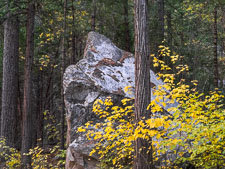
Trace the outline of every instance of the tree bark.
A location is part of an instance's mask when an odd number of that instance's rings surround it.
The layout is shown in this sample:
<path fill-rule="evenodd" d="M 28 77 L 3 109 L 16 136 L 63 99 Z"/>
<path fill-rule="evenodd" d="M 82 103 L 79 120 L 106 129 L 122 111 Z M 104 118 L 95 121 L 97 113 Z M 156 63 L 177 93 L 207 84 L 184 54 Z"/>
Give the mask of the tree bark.
<path fill-rule="evenodd" d="M 214 12 L 214 84 L 215 88 L 218 88 L 219 75 L 217 74 L 219 74 L 218 71 L 218 60 L 217 45 L 218 40 L 217 25 L 217 7 L 215 7 Z"/>
<path fill-rule="evenodd" d="M 37 135 L 38 143 L 37 141 L 38 146 L 41 146 L 42 148 L 43 142 L 43 121 L 44 117 L 43 116 L 42 104 L 42 100 L 43 96 L 42 98 L 43 89 L 42 80 L 43 80 L 42 75 L 42 71 L 38 71 L 38 75 L 37 80 L 38 78 L 37 91 L 37 107 L 36 111 L 37 115 Z"/>
<path fill-rule="evenodd" d="M 1 136 L 5 138 L 8 146 L 16 147 L 16 142 L 15 138 L 16 134 L 16 128 L 17 130 L 16 124 L 18 109 L 17 105 L 18 101 L 18 69 L 19 47 L 19 22 L 18 18 L 14 16 L 10 16 L 9 12 L 7 16 L 8 17 L 4 23 L 4 33 L 3 66 L 3 72 L 2 95 L 2 99 L 1 122 Z"/>
<path fill-rule="evenodd" d="M 18 84 L 17 99 L 18 97 L 17 102 L 17 111 L 18 109 L 17 113 L 16 130 L 16 136 L 15 136 L 17 141 L 16 142 L 16 148 L 19 150 L 21 150 L 22 140 L 22 124 L 23 126 L 22 122 L 23 123 L 22 119 L 23 115 L 22 103 L 23 99 L 23 93 L 21 93 L 20 87 L 21 89 L 20 79 L 18 75 Z M 19 72 L 18 73 L 19 75 Z"/>
<path fill-rule="evenodd" d="M 37 125 L 38 127 L 37 119 L 38 115 L 37 117 L 37 110 L 38 96 L 37 83 L 36 79 L 34 78 L 32 78 L 31 80 L 32 85 L 30 86 L 32 86 L 31 90 L 32 100 L 31 106 L 32 118 L 32 148 L 36 147 L 37 145 Z M 34 70 L 33 72 L 30 73 L 33 74 L 34 74 Z"/>
<path fill-rule="evenodd" d="M 67 7 L 67 0 L 64 0 L 64 19 L 63 26 L 64 32 L 62 42 L 62 55 L 61 72 L 61 119 L 60 117 L 61 125 L 61 149 L 64 149 L 64 145 L 65 141 L 64 136 L 64 121 L 65 113 L 64 96 L 63 82 L 63 78 L 65 67 L 65 59 L 66 55 L 65 50 L 66 32 L 66 23 Z"/>
<path fill-rule="evenodd" d="M 73 0 L 72 1 L 72 7 L 71 5 L 72 11 L 73 23 L 72 24 L 73 28 L 72 33 L 72 44 L 71 42 L 72 48 L 72 54 L 70 60 L 70 64 L 72 64 L 76 63 L 76 59 L 77 61 L 76 56 L 76 35 L 74 27 L 75 29 L 75 13 L 73 4 Z"/>
<path fill-rule="evenodd" d="M 92 12 L 92 17 L 91 21 L 92 25 L 92 31 L 95 31 L 96 25 L 96 0 L 92 0 L 93 11 Z"/>
<path fill-rule="evenodd" d="M 159 43 L 161 44 L 164 39 L 164 31 L 165 33 L 164 26 L 164 17 L 165 13 L 164 10 L 165 12 L 164 7 L 164 0 L 159 0 L 158 3 L 158 10 L 159 24 Z"/>
<path fill-rule="evenodd" d="M 81 38 L 78 40 L 80 41 L 79 46 L 79 57 L 82 57 L 83 53 L 83 43 Z"/>
<path fill-rule="evenodd" d="M 147 8 L 146 0 L 134 0 L 135 16 L 135 124 L 137 125 L 140 120 L 144 117 L 150 117 L 150 113 L 147 109 L 147 107 L 150 103 L 151 94 L 150 91 L 150 72 L 149 49 L 148 45 L 149 45 L 148 39 Z M 151 146 L 149 141 L 139 138 L 134 141 L 135 151 L 134 169 L 152 169 L 152 159 Z M 150 147 L 150 152 L 149 150 Z"/>
<path fill-rule="evenodd" d="M 34 52 L 34 30 L 35 10 L 35 6 L 34 2 L 30 2 L 28 6 L 27 24 L 26 41 L 26 54 L 24 72 L 24 92 L 23 113 L 23 123 L 22 144 L 22 148 L 21 152 L 22 160 L 22 168 L 28 168 L 30 167 L 30 163 L 31 161 L 30 156 L 24 155 L 22 154 L 27 153 L 28 153 L 30 148 L 32 148 L 32 127 L 33 129 L 32 120 L 32 97 L 31 93 L 32 85 L 32 67 Z"/>
<path fill-rule="evenodd" d="M 125 46 L 125 50 L 130 52 L 131 50 L 131 46 L 130 48 L 131 44 L 130 32 L 129 25 L 129 19 L 128 21 L 129 17 L 129 13 L 128 8 L 129 10 L 128 5 L 128 0 L 123 0 L 124 14 L 124 32 Z"/>
<path fill-rule="evenodd" d="M 167 32 L 168 38 L 167 36 L 168 40 L 168 44 L 171 49 L 172 47 L 172 18 L 171 13 L 169 10 L 167 13 Z"/>

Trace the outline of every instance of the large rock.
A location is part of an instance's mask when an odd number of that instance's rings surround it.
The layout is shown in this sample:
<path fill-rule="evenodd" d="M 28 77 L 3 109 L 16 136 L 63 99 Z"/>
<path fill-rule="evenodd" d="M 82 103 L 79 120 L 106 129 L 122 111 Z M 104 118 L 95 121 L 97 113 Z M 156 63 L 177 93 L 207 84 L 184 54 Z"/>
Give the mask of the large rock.
<path fill-rule="evenodd" d="M 92 121 L 97 122 L 98 120 L 92 110 L 92 106 L 94 101 L 99 98 L 104 100 L 107 96 L 111 96 L 115 100 L 119 100 L 124 97 L 134 97 L 134 93 L 127 93 L 123 91 L 126 86 L 134 86 L 135 82 L 134 63 L 134 57 L 132 54 L 122 50 L 117 47 L 106 37 L 95 32 L 90 32 L 88 35 L 86 47 L 84 53 L 84 58 L 75 65 L 72 65 L 67 68 L 64 75 L 64 85 L 65 101 L 67 112 L 67 123 L 68 127 L 67 134 L 67 142 L 69 146 L 67 150 L 66 169 L 95 169 L 99 158 L 94 156 L 90 157 L 89 154 L 94 144 L 85 140 L 85 137 L 80 134 L 76 133 L 78 127 L 85 124 L 88 121 Z M 162 81 L 158 80 L 154 72 L 150 70 L 151 84 L 153 86 L 163 85 Z M 154 99 L 153 94 L 151 99 Z"/>

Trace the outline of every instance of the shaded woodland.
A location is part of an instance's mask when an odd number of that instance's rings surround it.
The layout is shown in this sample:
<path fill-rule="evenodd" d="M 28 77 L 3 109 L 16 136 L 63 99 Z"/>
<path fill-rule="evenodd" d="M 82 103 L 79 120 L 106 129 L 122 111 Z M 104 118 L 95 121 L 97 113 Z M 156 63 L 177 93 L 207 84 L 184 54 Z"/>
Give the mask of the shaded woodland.
<path fill-rule="evenodd" d="M 5 144 L 19 151 L 22 155 L 21 160 L 24 168 L 31 164 L 32 158 L 28 155 L 23 155 L 33 148 L 37 146 L 47 151 L 51 147 L 57 146 L 58 150 L 66 150 L 66 127 L 63 85 L 63 75 L 66 68 L 82 59 L 88 32 L 93 31 L 99 32 L 109 38 L 119 47 L 124 50 L 136 54 L 137 62 L 144 65 L 136 76 L 144 74 L 138 80 L 136 86 L 142 95 L 136 93 L 135 108 L 135 121 L 139 121 L 143 116 L 147 116 L 145 110 L 141 109 L 149 103 L 150 95 L 149 91 L 150 85 L 149 79 L 143 77 L 150 77 L 145 74 L 149 68 L 157 73 L 161 70 L 153 65 L 153 58 L 148 56 L 153 55 L 171 66 L 170 62 L 158 52 L 160 45 L 166 46 L 172 51 L 172 55 L 181 55 L 178 64 L 187 64 L 190 72 L 179 74 L 179 79 L 186 79 L 187 84 L 191 84 L 192 79 L 198 81 L 197 91 L 207 93 L 216 88 L 225 95 L 225 0 L 139 0 L 85 0 L 37 0 L 33 1 L 25 0 L 0 0 L 0 53 L 1 119 L 0 124 L 1 134 L 6 140 Z M 142 146 L 143 140 L 137 140 L 135 144 L 139 150 Z M 136 160 L 136 168 L 147 168 L 144 166 L 137 167 L 144 162 Z M 63 161 L 66 151 L 60 151 L 63 155 L 58 158 Z M 144 59 L 138 56 L 137 50 L 143 55 Z M 137 3 L 144 3 L 146 9 L 141 11 L 143 5 Z M 137 84 L 148 84 L 139 88 Z M 152 159 L 152 154 L 147 154 L 148 158 Z M 170 72 L 176 72 L 174 67 Z M 136 151 L 137 159 L 139 155 Z M 61 167 L 65 164 L 61 162 Z"/>

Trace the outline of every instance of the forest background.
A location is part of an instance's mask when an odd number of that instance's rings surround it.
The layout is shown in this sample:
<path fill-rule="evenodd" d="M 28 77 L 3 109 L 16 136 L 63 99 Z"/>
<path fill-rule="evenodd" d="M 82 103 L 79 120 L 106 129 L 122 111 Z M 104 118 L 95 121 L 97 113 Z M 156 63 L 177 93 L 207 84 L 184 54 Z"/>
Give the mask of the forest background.
<path fill-rule="evenodd" d="M 14 1 L 10 0 L 9 1 L 1 0 L 0 5 L 0 68 L 1 101 L 1 136 L 8 138 L 6 143 L 10 146 L 27 153 L 29 149 L 38 145 L 42 148 L 58 145 L 63 151 L 66 147 L 65 142 L 65 109 L 63 99 L 62 79 L 64 70 L 68 65 L 76 63 L 82 58 L 88 32 L 92 31 L 96 31 L 109 37 L 116 45 L 125 50 L 134 53 L 134 5 L 132 0 L 87 0 L 83 1 L 75 0 L 59 0 L 51 1 L 47 0 L 25 1 L 18 0 Z M 159 59 L 158 50 L 158 46 L 163 45 L 168 46 L 173 53 L 182 56 L 178 62 L 189 65 L 189 73 L 180 74 L 180 79 L 186 79 L 188 83 L 194 80 L 199 80 L 198 91 L 206 93 L 215 88 L 219 88 L 223 93 L 225 86 L 225 55 L 224 51 L 225 45 L 225 4 L 223 0 L 197 0 L 193 1 L 189 0 L 148 0 L 149 45 L 151 54 L 155 54 Z M 25 164 L 30 161 L 27 155 L 23 160 Z M 158 72 L 157 68 L 150 67 L 156 72 Z"/>

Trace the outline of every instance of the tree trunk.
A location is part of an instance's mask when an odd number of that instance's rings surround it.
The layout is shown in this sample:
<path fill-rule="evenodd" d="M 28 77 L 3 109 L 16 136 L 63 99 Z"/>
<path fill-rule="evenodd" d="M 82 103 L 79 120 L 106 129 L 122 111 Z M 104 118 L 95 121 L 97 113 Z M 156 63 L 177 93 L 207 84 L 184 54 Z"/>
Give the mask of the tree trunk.
<path fill-rule="evenodd" d="M 146 0 L 134 0 L 135 16 L 135 124 L 137 125 L 140 120 L 144 117 L 150 117 L 150 113 L 147 109 L 147 107 L 150 103 L 151 94 L 150 91 L 150 71 L 149 73 L 150 68 L 149 55 L 148 40 L 147 7 Z M 150 146 L 149 141 L 139 138 L 134 141 L 135 151 L 134 169 L 152 169 L 152 150 L 148 151 Z"/>
<path fill-rule="evenodd" d="M 32 85 L 31 93 L 32 97 L 32 101 L 31 105 L 32 104 L 31 108 L 32 116 L 32 148 L 33 148 L 37 146 L 37 126 L 38 124 L 36 118 L 37 120 L 37 111 L 38 95 L 37 84 L 37 80 L 34 78 L 30 79 L 32 80 L 31 84 L 32 83 L 31 87 Z M 35 73 L 33 72 L 35 71 L 31 72 L 31 74 Z"/>
<path fill-rule="evenodd" d="M 70 64 L 72 64 L 76 63 L 76 39 L 75 28 L 74 30 L 75 26 L 75 15 L 73 3 L 73 0 L 72 1 L 72 7 L 71 5 L 72 9 L 72 14 L 73 20 L 72 27 L 73 25 L 72 36 L 72 44 L 71 42 L 72 48 L 72 54 L 70 60 Z"/>
<path fill-rule="evenodd" d="M 124 14 L 124 32 L 125 46 L 125 50 L 130 52 L 131 50 L 130 46 L 131 46 L 130 31 L 129 27 L 129 23 L 128 16 L 129 18 L 129 13 L 128 8 L 129 10 L 128 5 L 128 0 L 123 0 Z"/>
<path fill-rule="evenodd" d="M 217 7 L 215 7 L 214 12 L 214 84 L 215 88 L 218 88 L 218 82 L 219 78 L 218 75 L 219 77 L 218 72 L 218 61 L 217 46 L 218 39 L 217 28 Z"/>
<path fill-rule="evenodd" d="M 92 12 L 92 17 L 91 21 L 92 25 L 91 24 L 92 28 L 92 31 L 95 31 L 96 25 L 96 0 L 92 0 L 93 11 Z"/>
<path fill-rule="evenodd" d="M 31 161 L 30 156 L 24 155 L 22 154 L 27 153 L 28 153 L 30 148 L 32 148 L 32 127 L 33 129 L 32 120 L 32 107 L 31 109 L 32 103 L 31 87 L 32 83 L 32 67 L 34 52 L 34 30 L 35 10 L 35 6 L 34 2 L 33 2 L 29 4 L 28 9 L 27 23 L 26 42 L 26 54 L 24 72 L 24 92 L 23 113 L 23 123 L 22 144 L 22 151 L 21 149 L 22 157 L 22 168 L 28 168 L 30 167 L 30 163 Z"/>
<path fill-rule="evenodd" d="M 37 141 L 38 146 L 41 146 L 42 148 L 43 142 L 43 119 L 42 102 L 42 97 L 43 99 L 42 95 L 43 91 L 42 80 L 42 71 L 38 71 L 38 75 L 37 80 L 38 78 L 37 91 L 37 107 L 36 111 L 37 115 L 37 135 L 38 143 Z"/>
<path fill-rule="evenodd" d="M 83 43 L 81 37 L 80 39 L 79 42 L 80 40 L 79 47 L 79 57 L 82 57 L 83 53 Z"/>
<path fill-rule="evenodd" d="M 66 32 L 66 23 L 67 7 L 67 0 L 64 0 L 64 21 L 63 26 L 64 32 L 62 42 L 62 55 L 61 72 L 61 119 L 60 117 L 61 125 L 61 149 L 64 149 L 64 142 L 65 144 L 64 135 L 64 117 L 65 113 L 64 96 L 63 82 L 63 78 L 65 67 L 65 59 L 66 55 L 65 50 Z"/>
<path fill-rule="evenodd" d="M 22 122 L 23 123 L 22 119 L 23 115 L 22 103 L 23 99 L 23 93 L 21 93 L 20 87 L 21 89 L 20 79 L 18 76 L 18 87 L 17 96 L 18 94 L 17 98 L 18 96 L 17 103 L 17 110 L 18 110 L 17 114 L 16 129 L 16 136 L 15 136 L 17 141 L 16 142 L 16 148 L 19 150 L 21 150 L 22 140 L 22 124 L 23 126 Z"/>
<path fill-rule="evenodd" d="M 13 147 L 16 146 L 16 141 L 15 139 L 17 126 L 16 128 L 16 120 L 18 109 L 17 105 L 18 93 L 18 68 L 19 46 L 19 22 L 18 18 L 14 16 L 14 17 L 10 16 L 10 12 L 7 17 L 8 17 L 6 21 L 4 23 L 4 33 L 3 66 L 3 72 L 2 95 L 2 99 L 1 122 L 1 136 L 5 138 L 7 142 L 7 146 L 8 145 Z"/>
<path fill-rule="evenodd" d="M 171 13 L 169 10 L 167 13 L 167 32 L 168 38 L 167 36 L 168 40 L 168 44 L 171 49 L 172 47 L 172 18 Z"/>
<path fill-rule="evenodd" d="M 164 39 L 164 12 L 165 14 L 164 9 L 164 0 L 159 0 L 158 3 L 158 10 L 159 24 L 159 43 L 161 44 Z"/>

